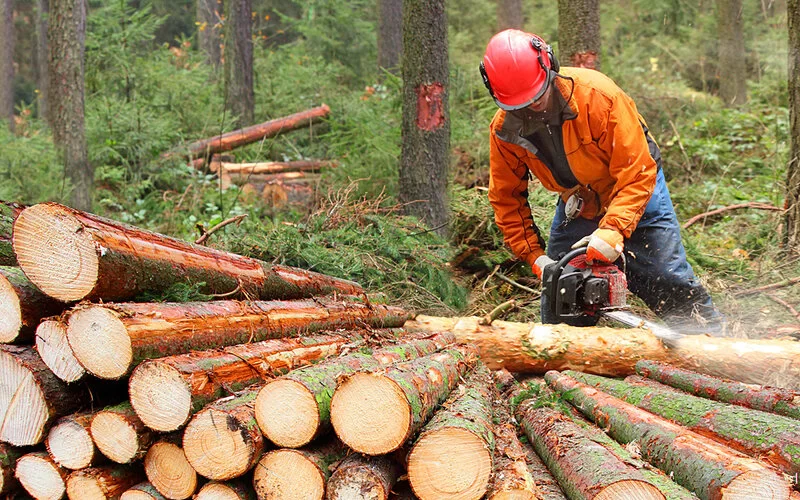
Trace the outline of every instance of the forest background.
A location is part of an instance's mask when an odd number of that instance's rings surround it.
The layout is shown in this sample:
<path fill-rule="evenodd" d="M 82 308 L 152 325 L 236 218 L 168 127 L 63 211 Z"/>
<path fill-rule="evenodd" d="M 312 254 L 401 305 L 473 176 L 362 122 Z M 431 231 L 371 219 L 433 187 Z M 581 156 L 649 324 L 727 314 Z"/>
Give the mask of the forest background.
<path fill-rule="evenodd" d="M 405 214 L 398 200 L 398 165 L 401 152 L 402 76 L 377 66 L 379 17 L 375 2 L 364 0 L 252 0 L 255 124 L 327 103 L 332 112 L 322 125 L 281 135 L 231 152 L 237 162 L 333 159 L 340 165 L 324 173 L 311 206 L 277 207 L 235 185 L 224 189 L 214 175 L 160 155 L 184 143 L 235 129 L 235 117 L 225 106 L 225 84 L 221 68 L 215 68 L 198 48 L 198 34 L 210 26 L 195 19 L 196 0 L 89 0 L 85 52 L 85 114 L 89 161 L 95 169 L 94 213 L 191 241 L 204 229 L 236 215 L 247 214 L 243 222 L 213 233 L 209 246 L 354 280 L 415 311 L 446 315 L 484 314 L 512 298 L 516 306 L 502 318 L 530 322 L 538 317 L 538 284 L 527 267 L 514 260 L 503 244 L 486 197 L 488 181 L 488 124 L 496 109 L 476 70 L 487 41 L 498 29 L 497 4 L 490 0 L 449 0 L 447 4 L 451 165 L 448 176 L 449 234 L 444 236 Z M 664 154 L 664 168 L 680 221 L 722 207 L 753 202 L 784 207 L 789 139 L 787 19 L 785 1 L 744 0 L 742 10 L 747 102 L 732 108 L 720 100 L 719 33 L 714 0 L 610 0 L 600 2 L 601 69 L 633 97 Z M 791 285 L 752 295 L 753 288 L 800 276 L 799 261 L 781 248 L 784 217 L 780 211 L 743 209 L 704 219 L 683 230 L 689 260 L 739 334 L 796 335 L 800 332 L 800 294 Z M 0 199 L 29 204 L 48 200 L 68 202 L 70 188 L 46 122 L 38 117 L 36 2 L 16 1 L 13 10 L 15 127 L 0 127 Z M 559 54 L 558 10 L 554 1 L 522 0 L 523 28 L 546 38 Z M 556 197 L 534 186 L 529 197 L 538 226 L 548 229 Z M 183 289 L 166 298 L 190 299 L 197 296 L 197 289 Z"/>

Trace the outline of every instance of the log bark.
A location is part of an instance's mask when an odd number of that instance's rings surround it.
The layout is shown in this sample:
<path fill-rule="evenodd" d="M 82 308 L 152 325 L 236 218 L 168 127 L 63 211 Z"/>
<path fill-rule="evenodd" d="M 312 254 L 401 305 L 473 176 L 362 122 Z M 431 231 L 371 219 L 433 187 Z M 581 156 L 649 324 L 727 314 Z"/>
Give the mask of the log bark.
<path fill-rule="evenodd" d="M 253 476 L 253 484 L 258 498 L 266 498 L 280 500 L 292 500 L 296 499 L 315 500 L 323 500 L 325 492 L 325 485 L 330 475 L 329 468 L 333 463 L 341 459 L 346 453 L 346 448 L 337 440 L 331 440 L 325 443 L 300 449 L 280 449 L 266 453 L 258 463 Z"/>
<path fill-rule="evenodd" d="M 72 472 L 67 479 L 67 494 L 70 500 L 102 500 L 119 498 L 122 494 L 133 486 L 145 480 L 145 476 L 139 465 L 123 465 L 118 464 L 106 466 L 86 468 Z"/>
<path fill-rule="evenodd" d="M 784 389 L 769 387 L 756 387 L 731 380 L 723 379 L 649 360 L 641 360 L 635 365 L 636 372 L 640 375 L 700 397 L 800 419 L 800 393 Z"/>
<path fill-rule="evenodd" d="M 530 444 L 530 442 L 524 446 L 526 452 L 525 461 L 535 485 L 538 489 L 544 493 L 544 499 L 549 500 L 567 500 L 557 481 Z"/>
<path fill-rule="evenodd" d="M 15 203 L 0 200 L 0 266 L 17 266 L 16 256 L 13 251 L 11 240 L 13 223 L 16 218 L 23 207 Z"/>
<path fill-rule="evenodd" d="M 182 448 L 181 436 L 178 432 L 161 438 L 150 447 L 144 459 L 145 473 L 150 484 L 161 494 L 165 497 L 172 500 L 179 500 L 190 498 L 196 491 L 198 484 L 198 478 L 196 472 L 189 463 Z"/>
<path fill-rule="evenodd" d="M 209 165 L 211 172 L 218 173 L 222 175 L 229 175 L 238 174 L 243 176 L 265 174 L 276 174 L 290 172 L 319 172 L 323 169 L 330 168 L 334 168 L 338 166 L 337 161 L 321 160 L 306 160 L 281 162 L 236 163 L 221 161 L 216 161 L 212 160 Z"/>
<path fill-rule="evenodd" d="M 259 388 L 251 388 L 243 391 L 240 395 L 221 399 L 209 405 L 193 417 L 186 427 L 183 437 L 183 448 L 186 458 L 194 469 L 203 476 L 213 480 L 224 481 L 241 476 L 255 466 L 264 450 L 264 438 L 257 425 L 253 405 Z"/>
<path fill-rule="evenodd" d="M 0 267 L 0 343 L 31 343 L 34 339 L 34 333 L 41 319 L 52 315 L 59 314 L 65 309 L 65 304 L 51 298 L 44 294 L 28 280 L 19 268 L 9 267 Z"/>
<path fill-rule="evenodd" d="M 193 500 L 256 500 L 256 495 L 252 485 L 240 480 L 238 481 L 221 482 L 213 481 L 205 484 L 199 491 Z"/>
<path fill-rule="evenodd" d="M 364 290 L 356 283 L 300 269 L 276 265 L 186 242 L 52 203 L 42 203 L 23 210 L 15 222 L 13 243 L 19 263 L 28 278 L 46 294 L 63 301 L 93 300 L 116 301 L 132 298 L 145 292 L 160 293 L 176 283 L 206 284 L 202 291 L 209 294 L 238 294 L 239 298 L 288 299 L 315 296 L 332 293 L 361 294 Z"/>
<path fill-rule="evenodd" d="M 517 425 L 512 419 L 508 402 L 502 398 L 495 398 L 493 402 L 495 450 L 493 476 L 486 496 L 486 500 L 545 500 L 552 497 L 547 497 L 545 492 L 538 487 L 533 478 L 526 462 L 526 451 L 517 435 Z M 498 374 L 502 372 L 495 372 L 495 380 L 497 385 Z M 511 386 L 509 381 L 504 387 Z M 507 379 L 504 375 L 503 380 Z"/>
<path fill-rule="evenodd" d="M 349 456 L 336 466 L 327 483 L 326 490 L 326 500 L 352 500 L 357 498 L 364 500 L 388 500 L 391 491 L 403 471 L 402 467 L 389 456 L 371 457 L 355 453 Z"/>
<path fill-rule="evenodd" d="M 120 500 L 166 500 L 166 497 L 160 494 L 151 483 L 145 481 L 145 482 L 140 483 L 133 486 L 120 495 Z"/>
<path fill-rule="evenodd" d="M 331 422 L 336 433 L 343 442 L 356 451 L 369 455 L 386 454 L 399 448 L 421 428 L 458 383 L 460 378 L 474 365 L 477 358 L 474 348 L 465 346 L 457 346 L 407 362 L 398 363 L 374 372 L 368 371 L 359 372 L 342 378 L 331 400 Z"/>
<path fill-rule="evenodd" d="M 61 380 L 68 383 L 72 383 L 81 380 L 86 376 L 86 372 L 75 357 L 69 345 L 67 338 L 67 321 L 61 318 L 51 318 L 40 322 L 36 330 L 36 349 L 46 366 Z"/>
<path fill-rule="evenodd" d="M 84 389 L 68 386 L 52 374 L 32 347 L 22 347 L 6 345 L 0 345 L 0 440 L 16 446 L 26 446 L 40 443 L 44 439 L 46 430 L 57 417 L 64 416 L 77 410 L 83 399 Z"/>
<path fill-rule="evenodd" d="M 67 336 L 70 347 L 83 368 L 97 377 L 107 379 L 118 379 L 126 375 L 136 366 L 147 359 L 154 359 L 201 350 L 285 337 L 306 335 L 320 330 L 346 329 L 365 326 L 378 327 L 394 327 L 402 324 L 405 313 L 398 308 L 380 305 L 365 305 L 354 302 L 317 299 L 302 301 L 224 301 L 181 303 L 129 303 L 77 306 L 69 316 Z"/>
<path fill-rule="evenodd" d="M 368 354 L 363 352 L 332 359 L 314 366 L 298 369 L 267 383 L 260 391 L 255 403 L 256 417 L 260 428 L 266 437 L 278 446 L 294 448 L 304 446 L 330 430 L 330 409 L 331 399 L 340 377 L 347 376 L 363 370 L 375 370 L 399 361 L 406 361 L 431 354 L 455 341 L 451 333 L 434 334 L 429 338 L 377 349 Z"/>
<path fill-rule="evenodd" d="M 91 434 L 91 422 L 94 412 L 82 412 L 62 417 L 51 427 L 45 442 L 47 450 L 55 461 L 62 467 L 73 470 L 81 469 L 102 463 L 104 458 L 96 447 Z"/>
<path fill-rule="evenodd" d="M 570 377 L 551 371 L 545 375 L 548 384 L 599 426 L 607 430 L 614 439 L 622 444 L 635 442 L 640 448 L 642 458 L 660 469 L 702 499 L 735 499 L 761 498 L 788 499 L 790 488 L 788 481 L 777 471 L 761 462 L 629 404 L 605 394 Z"/>
<path fill-rule="evenodd" d="M 16 461 L 25 453 L 24 449 L 17 448 L 4 443 L 0 443 L 0 494 L 6 494 L 17 490 L 20 485 L 15 477 Z"/>
<path fill-rule="evenodd" d="M 129 391 L 131 403 L 137 414 L 148 427 L 163 432 L 176 430 L 184 426 L 191 416 L 209 403 L 258 382 L 262 382 L 293 369 L 316 362 L 338 353 L 342 347 L 354 339 L 340 335 L 317 335 L 294 339 L 278 339 L 190 353 L 145 361 L 134 370 L 129 381 Z"/>
<path fill-rule="evenodd" d="M 408 478 L 414 492 L 421 500 L 448 499 L 478 499 L 483 497 L 487 490 L 492 472 L 495 445 L 493 429 L 492 401 L 495 395 L 491 374 L 481 362 L 450 394 L 447 399 L 423 428 L 412 448 L 408 458 Z"/>
<path fill-rule="evenodd" d="M 70 471 L 60 466 L 45 452 L 40 451 L 26 454 L 18 459 L 16 467 L 16 476 L 23 488 L 34 498 L 38 500 L 60 500 L 66 492 L 66 480 Z"/>
<path fill-rule="evenodd" d="M 800 424 L 794 419 L 760 411 L 717 402 L 678 392 L 674 389 L 654 382 L 650 385 L 631 383 L 566 370 L 564 374 L 614 397 L 664 418 L 720 443 L 758 458 L 791 475 L 800 475 Z"/>

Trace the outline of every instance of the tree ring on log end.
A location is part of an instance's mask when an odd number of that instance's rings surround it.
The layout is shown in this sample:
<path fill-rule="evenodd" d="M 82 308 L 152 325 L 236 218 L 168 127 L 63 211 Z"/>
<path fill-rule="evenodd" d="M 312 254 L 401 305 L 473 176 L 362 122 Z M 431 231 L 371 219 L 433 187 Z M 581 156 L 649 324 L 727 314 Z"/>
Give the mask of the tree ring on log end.
<path fill-rule="evenodd" d="M 166 432 L 177 430 L 187 423 L 191 416 L 192 404 L 192 396 L 190 386 L 178 370 L 166 363 L 156 360 L 149 360 L 138 366 L 131 375 L 129 382 L 129 392 L 131 404 L 139 417 L 146 426 L 157 431 Z"/>
<path fill-rule="evenodd" d="M 59 378 L 68 383 L 80 380 L 86 372 L 75 357 L 67 341 L 67 334 L 65 325 L 59 321 L 45 320 L 40 323 L 36 330 L 36 348 L 44 363 Z"/>
<path fill-rule="evenodd" d="M 72 473 L 67 479 L 67 494 L 69 498 L 79 498 L 82 500 L 107 500 L 107 497 L 98 479 L 84 474 L 83 470 Z M 90 471 L 93 469 L 84 469 Z"/>
<path fill-rule="evenodd" d="M 154 500 L 156 497 L 144 491 L 132 489 L 130 489 L 122 493 L 118 500 Z"/>
<path fill-rule="evenodd" d="M 279 447 L 298 448 L 310 442 L 315 436 L 320 426 L 319 409 L 314 395 L 302 384 L 296 381 L 288 379 L 278 379 L 269 383 L 259 391 L 255 404 L 256 419 L 260 428 L 266 437 Z"/>
<path fill-rule="evenodd" d="M 144 461 L 145 472 L 150 483 L 167 498 L 173 498 L 177 499 L 190 498 L 197 488 L 197 474 L 187 460 L 181 447 L 169 442 L 158 442 L 151 446 L 146 455 Z"/>
<path fill-rule="evenodd" d="M 789 498 L 790 492 L 790 487 L 787 481 L 776 471 L 768 469 L 749 471 L 741 474 L 734 479 L 725 487 L 721 489 L 721 498 L 728 500 L 740 500 L 761 498 L 768 499 Z"/>
<path fill-rule="evenodd" d="M 411 428 L 411 409 L 405 394 L 396 382 L 385 376 L 368 373 L 356 373 L 343 382 L 335 391 L 331 401 L 331 421 L 336 433 L 343 442 L 356 451 L 369 455 L 379 455 L 388 453 L 400 447 L 409 436 Z"/>
<path fill-rule="evenodd" d="M 447 427 L 424 435 L 414 446 L 409 457 L 408 468 L 409 481 L 415 494 L 422 500 L 454 498 L 481 498 L 487 490 L 492 470 L 492 457 L 483 440 L 471 432 L 461 428 Z"/>
<path fill-rule="evenodd" d="M 95 454 L 95 445 L 88 430 L 79 423 L 72 420 L 65 420 L 52 427 L 48 435 L 46 444 L 48 452 L 57 463 L 63 467 L 75 470 L 84 468 L 89 466 Z"/>
<path fill-rule="evenodd" d="M 22 315 L 19 297 L 16 291 L 7 278 L 0 273 L 0 342 L 5 343 L 13 342 L 17 337 L 22 326 Z"/>
<path fill-rule="evenodd" d="M 194 498 L 194 500 L 241 500 L 241 497 L 230 487 L 223 483 L 217 482 L 209 482 L 201 488 Z"/>
<path fill-rule="evenodd" d="M 26 491 L 34 498 L 44 500 L 58 500 L 62 498 L 66 490 L 66 485 L 64 480 L 57 467 L 50 461 L 36 454 L 29 454 L 20 458 L 16 464 L 16 476 Z"/>
<path fill-rule="evenodd" d="M 253 484 L 258 498 L 283 499 L 287 500 L 302 499 L 306 500 L 323 499 L 325 488 L 324 478 L 317 466 L 298 451 L 287 449 L 282 449 L 266 453 L 256 466 L 253 478 Z"/>
<path fill-rule="evenodd" d="M 15 357 L 8 352 L 0 351 L 0 440 L 15 446 L 25 446 L 37 444 L 43 439 L 45 425 L 49 419 L 50 415 L 45 396 L 30 370 L 17 361 Z"/>
<path fill-rule="evenodd" d="M 113 461 L 122 464 L 131 462 L 135 457 L 139 449 L 139 438 L 136 430 L 123 415 L 110 411 L 103 411 L 95 415 L 91 423 L 91 434 L 98 449 L 107 457 Z"/>
<path fill-rule="evenodd" d="M 112 310 L 98 306 L 79 309 L 71 314 L 68 323 L 67 336 L 69 344 L 76 358 L 86 371 L 100 378 L 109 379 L 119 379 L 128 372 L 133 358 L 131 341 L 124 324 Z"/>
<path fill-rule="evenodd" d="M 28 278 L 47 295 L 66 302 L 77 301 L 89 294 L 95 287 L 99 270 L 99 261 L 95 244 L 91 235 L 85 230 L 81 222 L 62 208 L 52 204 L 38 204 L 23 210 L 15 222 L 13 234 L 13 246 L 20 266 Z"/>
<path fill-rule="evenodd" d="M 216 409 L 209 409 L 200 412 L 192 419 L 186 427 L 183 438 L 183 447 L 187 460 L 198 473 L 207 478 L 217 480 L 227 480 L 243 475 L 250 467 L 252 463 L 252 453 L 256 446 L 252 441 L 248 433 L 239 427 L 237 422 L 226 413 Z"/>

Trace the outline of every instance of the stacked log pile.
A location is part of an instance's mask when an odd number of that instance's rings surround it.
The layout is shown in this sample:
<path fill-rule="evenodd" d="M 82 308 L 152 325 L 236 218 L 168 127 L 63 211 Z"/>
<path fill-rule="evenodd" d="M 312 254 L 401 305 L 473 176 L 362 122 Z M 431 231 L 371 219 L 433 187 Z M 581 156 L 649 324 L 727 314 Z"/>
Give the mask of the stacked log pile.
<path fill-rule="evenodd" d="M 763 388 L 710 378 L 708 371 L 733 375 L 740 365 L 686 347 L 692 342 L 723 343 L 703 337 L 668 351 L 646 330 L 582 330 L 559 326 L 473 323 L 468 319 L 411 317 L 400 308 L 374 303 L 357 283 L 197 246 L 50 203 L 30 207 L 16 214 L 12 243 L 19 271 L 43 301 L 0 286 L 0 304 L 13 297 L 36 313 L 18 325 L 0 353 L 0 493 L 22 488 L 35 498 L 212 499 L 290 498 L 295 499 L 589 499 L 789 498 L 791 478 L 800 468 L 797 394 L 788 389 Z M 206 302 L 176 303 L 136 302 L 143 293 L 157 294 L 178 283 L 202 286 L 208 295 L 226 295 Z M 766 350 L 779 357 L 783 376 L 797 370 L 796 347 L 772 343 L 749 343 L 752 359 L 763 360 Z M 545 374 L 547 380 L 521 386 L 503 367 L 515 372 Z M 703 375 L 688 370 L 701 361 L 712 367 Z M 635 363 L 644 354 L 656 361 Z M 748 383 L 759 375 L 742 374 Z"/>

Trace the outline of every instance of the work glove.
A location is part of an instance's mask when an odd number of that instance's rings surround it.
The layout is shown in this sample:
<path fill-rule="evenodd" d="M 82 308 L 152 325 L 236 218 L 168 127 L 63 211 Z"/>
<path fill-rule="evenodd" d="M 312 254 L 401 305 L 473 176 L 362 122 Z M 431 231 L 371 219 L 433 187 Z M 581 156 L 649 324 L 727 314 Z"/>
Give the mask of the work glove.
<path fill-rule="evenodd" d="M 606 263 L 612 263 L 619 258 L 623 250 L 623 237 L 618 231 L 611 229 L 599 228 L 590 235 L 583 238 L 570 247 L 574 249 L 587 246 L 586 259 L 589 263 L 597 262 Z"/>
<path fill-rule="evenodd" d="M 546 255 L 542 255 L 537 258 L 531 267 L 533 271 L 542 282 L 544 282 L 544 275 L 545 269 L 552 265 L 556 264 L 556 261 L 550 258 Z"/>

